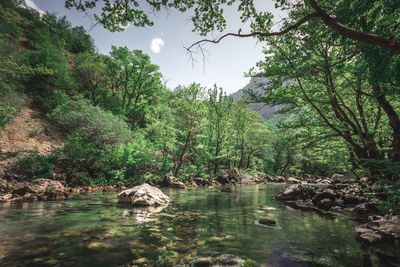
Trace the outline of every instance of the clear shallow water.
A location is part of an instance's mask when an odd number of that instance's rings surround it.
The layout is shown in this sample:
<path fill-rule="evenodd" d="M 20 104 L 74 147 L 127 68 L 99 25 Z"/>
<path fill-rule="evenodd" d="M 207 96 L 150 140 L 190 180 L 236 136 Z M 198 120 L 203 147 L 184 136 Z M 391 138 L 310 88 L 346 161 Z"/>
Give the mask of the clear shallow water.
<path fill-rule="evenodd" d="M 72 200 L 48 202 L 0 203 L 0 266 L 48 266 L 52 265 L 67 266 L 128 266 L 132 264 L 154 266 L 171 266 L 177 264 L 182 264 L 195 257 L 231 254 L 255 261 L 261 266 L 367 266 L 371 257 L 372 264 L 376 261 L 354 239 L 353 227 L 358 225 L 349 218 L 344 216 L 333 219 L 326 219 L 314 213 L 294 210 L 285 206 L 274 200 L 275 194 L 283 189 L 284 185 L 235 186 L 232 193 L 219 192 L 220 188 L 182 190 L 162 189 L 173 201 L 161 213 L 150 215 L 147 222 L 139 222 L 136 218 L 138 214 L 130 209 L 118 207 L 116 193 L 97 193 L 76 195 Z M 256 225 L 256 221 L 262 218 L 277 220 L 278 227 L 273 228 Z M 276 210 L 259 210 L 260 204 L 276 208 Z"/>

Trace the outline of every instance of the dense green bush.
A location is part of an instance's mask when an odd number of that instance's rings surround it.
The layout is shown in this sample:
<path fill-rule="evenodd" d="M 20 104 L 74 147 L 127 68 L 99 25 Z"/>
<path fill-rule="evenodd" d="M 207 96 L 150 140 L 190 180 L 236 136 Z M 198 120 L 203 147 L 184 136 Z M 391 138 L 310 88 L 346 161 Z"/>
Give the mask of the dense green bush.
<path fill-rule="evenodd" d="M 101 171 L 105 172 L 108 166 L 103 166 L 100 162 L 103 157 L 103 151 L 97 147 L 94 143 L 92 143 L 86 135 L 80 132 L 76 132 L 69 135 L 63 149 L 62 157 L 61 161 L 63 166 L 67 173 L 67 183 L 70 185 L 81 185 L 90 184 L 92 179 L 98 175 Z"/>
<path fill-rule="evenodd" d="M 114 170 L 114 174 L 116 174 L 115 170 L 124 170 L 124 176 L 126 182 L 134 182 L 137 178 L 141 176 L 148 171 L 157 172 L 159 165 L 154 155 L 154 145 L 146 139 L 143 136 L 140 132 L 134 133 L 133 141 L 121 146 L 115 147 L 107 151 L 108 157 L 109 161 L 108 163 L 112 165 Z"/>
<path fill-rule="evenodd" d="M 142 134 L 136 133 L 132 142 L 125 144 L 111 146 L 105 149 L 99 149 L 95 144 L 91 142 L 85 134 L 77 133 L 69 135 L 63 150 L 63 164 L 68 173 L 68 183 L 71 185 L 82 185 L 87 184 L 104 185 L 120 183 L 132 184 L 136 184 L 140 181 L 143 181 L 143 177 L 146 171 L 157 171 L 158 166 L 153 155 L 152 143 L 143 138 Z"/>
<path fill-rule="evenodd" d="M 72 133 L 78 132 L 87 137 L 89 142 L 91 142 L 100 148 L 104 148 L 109 145 L 126 143 L 130 141 L 132 137 L 130 129 L 126 122 L 112 114 L 111 112 L 105 111 L 99 107 L 91 104 L 89 100 L 81 98 L 74 100 L 70 100 L 58 106 L 49 116 L 53 122 L 67 132 Z"/>
<path fill-rule="evenodd" d="M 52 174 L 54 173 L 56 164 L 58 158 L 57 153 L 50 155 L 44 155 L 34 154 L 28 155 L 20 159 L 19 163 L 21 168 L 28 177 L 33 178 L 51 178 Z"/>

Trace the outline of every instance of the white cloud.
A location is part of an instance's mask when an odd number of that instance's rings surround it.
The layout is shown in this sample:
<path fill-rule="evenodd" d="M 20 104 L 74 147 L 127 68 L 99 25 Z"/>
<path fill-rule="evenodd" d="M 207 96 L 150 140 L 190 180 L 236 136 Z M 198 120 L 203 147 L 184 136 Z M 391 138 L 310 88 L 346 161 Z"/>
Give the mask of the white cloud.
<path fill-rule="evenodd" d="M 26 6 L 36 10 L 37 11 L 42 15 L 45 13 L 43 10 L 38 7 L 34 1 L 35 0 L 25 0 L 25 4 Z"/>
<path fill-rule="evenodd" d="M 150 48 L 152 52 L 156 54 L 160 53 L 161 49 L 164 45 L 165 43 L 163 39 L 159 38 L 153 38 L 150 43 Z"/>

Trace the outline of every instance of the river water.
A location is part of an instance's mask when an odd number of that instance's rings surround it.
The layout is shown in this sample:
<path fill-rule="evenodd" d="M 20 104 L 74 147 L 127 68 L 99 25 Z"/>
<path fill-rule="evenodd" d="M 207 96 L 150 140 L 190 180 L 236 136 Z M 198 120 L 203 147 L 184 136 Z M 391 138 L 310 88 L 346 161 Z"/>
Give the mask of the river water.
<path fill-rule="evenodd" d="M 231 193 L 220 192 L 220 188 L 179 190 L 175 189 L 163 189 L 164 193 L 170 196 L 172 202 L 161 212 L 149 215 L 147 210 L 135 210 L 117 206 L 117 193 L 96 193 L 75 195 L 71 200 L 65 201 L 19 203 L 0 203 L 0 266 L 128 266 L 133 265 L 146 266 L 172 266 L 186 263 L 195 258 L 231 254 L 262 266 L 378 266 L 376 257 L 362 248 L 354 239 L 353 227 L 357 225 L 351 218 L 344 216 L 333 218 L 325 218 L 315 213 L 295 210 L 276 201 L 274 197 L 285 185 L 268 185 L 242 186 L 234 187 Z M 277 221 L 277 227 L 260 226 L 256 222 L 263 217 Z M 262 204 L 271 207 L 267 210 L 259 209 Z"/>

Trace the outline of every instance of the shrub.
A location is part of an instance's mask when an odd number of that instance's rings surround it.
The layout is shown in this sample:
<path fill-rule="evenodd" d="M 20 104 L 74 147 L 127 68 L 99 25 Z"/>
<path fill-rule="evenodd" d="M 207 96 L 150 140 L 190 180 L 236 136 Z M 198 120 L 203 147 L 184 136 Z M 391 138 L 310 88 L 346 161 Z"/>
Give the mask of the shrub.
<path fill-rule="evenodd" d="M 17 114 L 17 110 L 15 107 L 7 105 L 0 105 L 0 128 L 1 128 L 7 123 Z"/>
<path fill-rule="evenodd" d="M 390 181 L 383 179 L 378 180 L 387 191 L 386 196 L 386 198 L 379 201 L 378 208 L 382 211 L 386 213 L 400 214 L 400 184 Z"/>
<path fill-rule="evenodd" d="M 58 106 L 50 115 L 50 119 L 54 121 L 56 125 L 60 127 L 68 133 L 78 133 L 86 137 L 88 141 L 94 144 L 99 148 L 104 148 L 110 145 L 128 143 L 132 137 L 128 124 L 111 113 L 91 104 L 88 100 L 81 98 L 74 100 L 70 100 Z"/>
<path fill-rule="evenodd" d="M 133 137 L 133 141 L 121 146 L 116 146 L 106 151 L 103 160 L 103 166 L 110 165 L 110 171 L 108 171 L 108 177 L 111 182 L 118 182 L 131 183 L 135 184 L 140 178 L 142 178 L 147 171 L 153 171 L 159 167 L 154 158 L 154 146 L 139 133 L 138 131 Z"/>
<path fill-rule="evenodd" d="M 31 178 L 50 178 L 54 172 L 55 167 L 57 159 L 57 155 L 56 153 L 52 155 L 44 155 L 34 154 L 28 155 L 19 160 L 20 168 L 25 171 L 23 172 Z"/>

